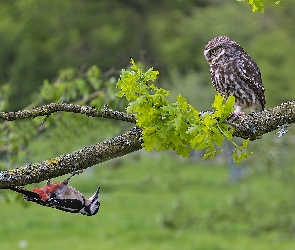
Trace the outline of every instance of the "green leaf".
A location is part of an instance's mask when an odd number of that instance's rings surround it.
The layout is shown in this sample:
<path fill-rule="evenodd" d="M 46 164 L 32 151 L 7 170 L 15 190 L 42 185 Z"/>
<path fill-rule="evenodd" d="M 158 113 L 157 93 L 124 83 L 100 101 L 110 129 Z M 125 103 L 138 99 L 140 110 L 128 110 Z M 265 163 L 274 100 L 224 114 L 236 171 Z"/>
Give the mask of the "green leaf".
<path fill-rule="evenodd" d="M 212 159 L 215 155 L 221 152 L 220 148 L 224 139 L 229 140 L 236 148 L 233 157 L 235 161 L 239 161 L 249 155 L 247 149 L 248 141 L 244 141 L 242 146 L 238 146 L 232 139 L 233 131 L 224 121 L 232 111 L 235 100 L 233 96 L 226 99 L 218 93 L 215 97 L 212 107 L 216 110 L 212 113 L 208 112 L 199 116 L 199 111 L 195 109 L 192 105 L 188 104 L 186 99 L 179 94 L 174 103 L 165 99 L 170 96 L 170 92 L 162 88 L 158 88 L 151 82 L 156 79 L 158 72 L 151 68 L 144 73 L 131 59 L 131 71 L 122 70 L 120 78 L 117 84 L 118 91 L 117 96 L 121 97 L 125 96 L 129 102 L 126 112 L 135 114 L 137 121 L 137 125 L 143 129 L 142 133 L 143 147 L 147 150 L 174 150 L 180 155 L 184 157 L 189 156 L 190 151 L 194 149 L 199 150 L 206 149 L 206 154 L 202 157 Z"/>
<path fill-rule="evenodd" d="M 211 123 L 211 115 L 210 117 L 209 113 L 206 113 L 205 117 L 204 118 L 204 125 L 208 126 L 208 128 Z"/>
<path fill-rule="evenodd" d="M 225 111 L 228 115 L 232 112 L 235 102 L 235 97 L 233 96 L 229 96 L 225 104 Z"/>
<path fill-rule="evenodd" d="M 248 0 L 248 4 L 252 6 L 252 11 L 255 12 L 258 10 L 263 13 L 264 11 L 264 7 L 263 0 Z M 243 0 L 236 0 L 240 2 L 245 1 Z"/>
<path fill-rule="evenodd" d="M 279 0 L 277 1 L 272 5 L 275 6 L 276 6 L 280 4 L 283 0 Z"/>

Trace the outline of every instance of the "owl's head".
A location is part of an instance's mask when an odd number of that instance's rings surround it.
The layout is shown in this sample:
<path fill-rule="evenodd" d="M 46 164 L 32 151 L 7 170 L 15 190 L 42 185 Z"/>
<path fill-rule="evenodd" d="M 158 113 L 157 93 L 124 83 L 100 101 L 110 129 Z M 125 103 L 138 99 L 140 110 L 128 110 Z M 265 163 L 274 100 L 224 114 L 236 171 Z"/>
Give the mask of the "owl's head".
<path fill-rule="evenodd" d="M 239 46 L 236 42 L 229 38 L 225 36 L 217 36 L 211 40 L 207 43 L 204 49 L 204 55 L 209 64 L 216 63 L 220 62 L 220 63 L 228 61 L 233 59 L 237 56 L 238 56 L 236 52 L 239 51 L 243 50 L 240 45 Z"/>

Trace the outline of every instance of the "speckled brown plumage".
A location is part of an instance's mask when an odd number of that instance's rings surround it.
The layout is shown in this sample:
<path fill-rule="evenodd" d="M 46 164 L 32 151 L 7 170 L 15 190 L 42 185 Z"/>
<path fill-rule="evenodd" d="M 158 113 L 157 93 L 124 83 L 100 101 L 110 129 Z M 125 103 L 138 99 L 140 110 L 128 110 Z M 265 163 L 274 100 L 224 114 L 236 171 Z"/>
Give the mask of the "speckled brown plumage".
<path fill-rule="evenodd" d="M 211 79 L 214 87 L 217 91 L 227 98 L 231 95 L 234 95 L 236 101 L 235 106 L 235 113 L 240 113 L 243 109 L 247 108 L 253 111 L 258 112 L 264 110 L 266 101 L 265 102 L 264 88 L 262 84 L 260 71 L 257 65 L 254 61 L 244 50 L 239 44 L 225 36 L 218 36 L 209 41 L 206 45 L 204 51 L 204 55 L 210 66 Z"/>

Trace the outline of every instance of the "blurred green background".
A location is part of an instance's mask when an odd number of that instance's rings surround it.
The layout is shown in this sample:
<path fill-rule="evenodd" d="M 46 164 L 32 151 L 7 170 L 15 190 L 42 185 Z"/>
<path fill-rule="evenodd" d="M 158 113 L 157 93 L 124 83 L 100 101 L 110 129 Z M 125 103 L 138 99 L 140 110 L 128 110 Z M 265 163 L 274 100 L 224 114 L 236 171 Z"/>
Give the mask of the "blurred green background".
<path fill-rule="evenodd" d="M 251 143 L 252 156 L 238 166 L 233 164 L 229 156 L 231 148 L 224 144 L 224 153 L 212 161 L 201 161 L 201 152 L 196 152 L 188 159 L 183 159 L 172 153 L 150 153 L 142 151 L 96 166 L 73 178 L 71 184 L 87 196 L 91 196 L 97 186 L 101 187 L 101 210 L 93 217 L 71 214 L 20 201 L 20 196 L 6 190 L 0 193 L 0 249 L 7 249 L 145 249 L 294 249 L 295 245 L 294 158 L 294 130 L 292 126 L 287 135 L 279 138 L 273 133 L 266 135 L 260 140 Z M 266 9 L 265 14 L 253 13 L 248 5 L 231 0 L 177 0 L 163 1 L 125 0 L 94 1 L 44 0 L 8 1 L 0 0 L 0 74 L 1 100 L 6 99 L 5 110 L 19 110 L 39 100 L 44 78 L 52 86 L 59 86 L 61 77 L 64 82 L 78 83 L 68 77 L 75 72 L 82 72 L 93 65 L 97 65 L 106 84 L 103 93 L 111 108 L 124 110 L 126 103 L 114 101 L 106 89 L 113 89 L 121 69 L 129 67 L 130 56 L 146 67 L 153 67 L 161 72 L 157 83 L 172 92 L 172 98 L 180 93 L 199 110 L 210 110 L 215 92 L 210 81 L 209 68 L 203 56 L 204 45 L 216 35 L 226 35 L 238 42 L 247 51 L 260 67 L 266 92 L 267 109 L 294 98 L 295 32 L 294 26 L 295 2 L 285 1 L 275 8 Z M 0 148 L 1 168 L 22 167 L 28 162 L 37 162 L 87 146 L 126 131 L 131 125 L 118 122 L 87 118 L 71 114 L 60 116 L 56 114 L 47 119 L 45 125 L 51 125 L 44 130 L 41 125 L 36 130 L 26 120 L 10 124 L 11 134 L 4 136 L 6 130 L 1 129 L 1 145 L 7 145 L 7 149 Z M 66 101 L 64 95 L 58 101 Z"/>

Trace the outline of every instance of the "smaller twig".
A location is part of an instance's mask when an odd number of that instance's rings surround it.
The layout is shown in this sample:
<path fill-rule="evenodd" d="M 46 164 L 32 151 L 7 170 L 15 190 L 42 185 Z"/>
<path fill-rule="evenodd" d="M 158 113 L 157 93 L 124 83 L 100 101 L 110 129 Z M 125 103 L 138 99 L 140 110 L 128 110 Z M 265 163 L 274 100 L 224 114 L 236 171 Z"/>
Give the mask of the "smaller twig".
<path fill-rule="evenodd" d="M 242 152 L 241 148 L 231 139 L 229 138 L 227 134 L 223 131 L 219 125 L 217 123 L 217 126 L 219 130 L 224 136 L 227 140 L 231 142 L 234 146 Z"/>
<path fill-rule="evenodd" d="M 41 123 L 42 124 L 44 124 L 49 117 L 51 115 L 46 115 L 44 119 Z"/>
<path fill-rule="evenodd" d="M 123 112 L 118 111 L 114 111 L 108 108 L 100 109 L 88 106 L 83 106 L 75 104 L 59 103 L 50 103 L 52 104 L 45 105 L 38 108 L 33 108 L 28 110 L 24 110 L 12 112 L 0 112 L 0 119 L 10 121 L 28 118 L 33 118 L 41 116 L 49 116 L 53 113 L 60 112 L 67 112 L 78 113 L 86 115 L 90 117 L 99 117 L 118 120 L 124 121 L 132 123 L 136 123 L 136 119 L 134 115 Z"/>

